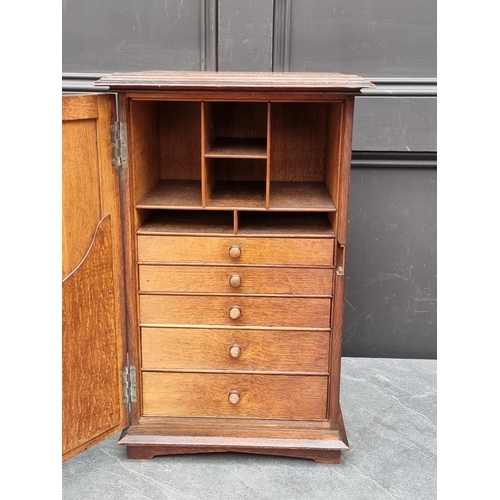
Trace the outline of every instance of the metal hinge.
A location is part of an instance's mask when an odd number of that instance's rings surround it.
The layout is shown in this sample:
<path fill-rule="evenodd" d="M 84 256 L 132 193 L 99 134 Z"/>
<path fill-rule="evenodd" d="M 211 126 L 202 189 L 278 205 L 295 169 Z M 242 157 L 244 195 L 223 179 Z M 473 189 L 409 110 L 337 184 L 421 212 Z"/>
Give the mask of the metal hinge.
<path fill-rule="evenodd" d="M 127 127 L 126 122 L 114 121 L 111 124 L 111 137 L 112 159 L 112 165 L 115 167 L 128 167 L 128 150 Z"/>
<path fill-rule="evenodd" d="M 122 377 L 123 399 L 123 404 L 133 403 L 137 402 L 136 377 L 136 370 L 135 366 L 127 366 L 122 369 Z"/>

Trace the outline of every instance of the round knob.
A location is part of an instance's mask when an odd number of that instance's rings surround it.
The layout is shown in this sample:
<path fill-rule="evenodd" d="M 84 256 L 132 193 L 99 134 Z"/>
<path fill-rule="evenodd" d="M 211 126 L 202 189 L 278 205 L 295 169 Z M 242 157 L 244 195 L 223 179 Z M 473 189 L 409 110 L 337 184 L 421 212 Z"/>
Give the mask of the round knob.
<path fill-rule="evenodd" d="M 237 306 L 231 306 L 229 310 L 229 315 L 231 319 L 238 319 L 241 315 L 241 309 Z"/>
<path fill-rule="evenodd" d="M 235 244 L 236 245 L 232 245 L 229 249 L 229 254 L 231 258 L 236 259 L 240 257 L 241 255 L 241 248 L 239 245 Z"/>
<path fill-rule="evenodd" d="M 240 275 L 236 274 L 232 274 L 229 279 L 229 283 L 231 287 L 236 288 L 240 287 L 242 283 L 242 279 L 241 279 Z"/>
<path fill-rule="evenodd" d="M 232 391 L 230 391 L 228 397 L 229 402 L 233 404 L 237 404 L 240 400 L 240 394 L 238 391 L 234 390 Z"/>
<path fill-rule="evenodd" d="M 242 348 L 237 344 L 235 344 L 231 346 L 229 350 L 229 353 L 232 358 L 238 358 L 240 357 L 242 353 Z"/>

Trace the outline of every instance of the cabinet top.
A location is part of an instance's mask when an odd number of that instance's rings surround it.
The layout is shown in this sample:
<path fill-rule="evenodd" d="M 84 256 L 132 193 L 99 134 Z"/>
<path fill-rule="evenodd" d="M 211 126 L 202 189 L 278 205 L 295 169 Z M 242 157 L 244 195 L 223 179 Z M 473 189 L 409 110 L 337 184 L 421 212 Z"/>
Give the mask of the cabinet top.
<path fill-rule="evenodd" d="M 185 90 L 248 90 L 285 91 L 289 90 L 298 91 L 345 92 L 351 93 L 358 92 L 363 88 L 372 88 L 376 85 L 366 79 L 355 75 L 349 75 L 338 73 L 316 72 L 227 72 L 202 71 L 147 71 L 143 72 L 115 73 L 100 78 L 94 85 L 108 87 L 112 90 Z"/>

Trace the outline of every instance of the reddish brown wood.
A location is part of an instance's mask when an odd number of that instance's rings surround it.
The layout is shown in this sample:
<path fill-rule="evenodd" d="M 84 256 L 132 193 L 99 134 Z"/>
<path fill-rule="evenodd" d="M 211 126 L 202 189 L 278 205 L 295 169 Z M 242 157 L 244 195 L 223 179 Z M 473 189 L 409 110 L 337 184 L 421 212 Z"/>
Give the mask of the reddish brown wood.
<path fill-rule="evenodd" d="M 240 330 L 235 329 L 173 328 L 151 328 L 143 327 L 141 331 L 142 339 L 142 358 L 143 368 L 149 370 L 160 370 L 254 372 L 320 373 L 324 375 L 329 373 L 329 331 Z M 232 357 L 233 350 L 240 354 Z"/>
<path fill-rule="evenodd" d="M 240 158 L 263 159 L 267 158 L 267 153 L 266 140 L 258 138 L 241 138 L 226 137 L 222 138 L 216 138 L 210 145 L 208 149 L 205 153 L 205 157 L 210 158 Z"/>
<path fill-rule="evenodd" d="M 343 424 L 339 401 L 340 389 L 341 365 L 342 333 L 344 306 L 344 289 L 345 285 L 344 266 L 344 256 L 345 248 L 337 244 L 335 257 L 336 269 L 334 275 L 334 294 L 332 310 L 332 320 L 330 364 L 330 382 L 329 417 L 333 425 L 337 425 L 339 421 Z"/>
<path fill-rule="evenodd" d="M 204 419 L 159 419 L 152 425 L 153 419 L 148 419 L 149 423 L 138 426 L 133 426 L 123 431 L 118 443 L 126 446 L 130 457 L 139 458 L 151 458 L 155 456 L 198 453 L 237 452 L 312 459 L 319 463 L 338 463 L 341 452 L 350 449 L 347 441 L 341 412 L 336 431 L 320 427 L 322 422 L 275 420 L 268 420 L 269 426 L 264 420 Z"/>
<path fill-rule="evenodd" d="M 136 204 L 136 208 L 141 209 L 163 209 L 167 208 L 184 209 L 202 209 L 201 192 L 201 181 L 171 180 L 161 180 L 149 190 L 143 198 Z"/>
<path fill-rule="evenodd" d="M 108 95 L 63 96 L 62 143 L 63 173 L 62 334 L 62 457 L 65 461 L 128 425 L 128 416 L 122 403 L 121 370 L 125 362 L 125 313 L 121 223 L 118 172 L 111 167 L 110 122 L 113 117 L 113 97 Z"/>
<path fill-rule="evenodd" d="M 317 266 L 331 266 L 333 262 L 333 252 L 334 240 L 328 238 L 294 239 L 283 237 L 274 237 L 256 238 L 244 236 L 221 237 L 191 236 L 169 236 L 146 232 L 143 227 L 138 236 L 138 258 L 140 263 L 163 263 L 167 264 L 182 263 L 224 264 L 283 265 L 316 267 Z M 241 246 L 241 256 L 236 258 L 230 257 L 229 250 L 236 245 Z M 243 233 L 243 219 L 241 223 L 240 233 Z"/>
<path fill-rule="evenodd" d="M 332 268 L 314 268 L 270 266 L 263 267 L 249 266 L 217 266 L 139 265 L 140 291 L 144 293 L 180 293 L 250 295 L 258 294 L 273 295 L 332 296 Z"/>
<path fill-rule="evenodd" d="M 156 150 L 159 146 L 160 174 L 161 179 L 182 180 L 201 180 L 200 157 L 202 149 L 201 142 L 201 102 L 162 101 L 157 104 L 158 109 L 153 111 L 158 115 L 158 144 L 152 144 Z M 145 103 L 134 102 L 136 107 Z"/>
<path fill-rule="evenodd" d="M 135 204 L 137 200 L 135 193 L 135 172 L 136 144 L 129 140 L 128 146 L 129 158 L 129 167 L 121 169 L 121 179 L 122 183 L 121 198 L 123 210 L 122 224 L 125 243 L 123 250 L 125 262 L 123 273 L 127 285 L 126 304 L 126 312 L 123 316 L 126 323 L 127 332 L 126 343 L 129 364 L 137 368 L 141 367 L 140 358 L 141 347 L 139 334 L 137 336 L 139 320 L 138 298 L 135 292 L 138 288 L 138 272 L 136 264 L 137 255 L 136 242 L 133 236 L 149 213 L 142 211 L 135 210 Z M 128 124 L 131 124 L 131 101 L 122 94 L 118 95 L 120 116 L 119 120 Z M 139 422 L 141 415 L 140 404 L 129 404 L 130 425 L 134 425 Z M 136 381 L 137 393 L 140 399 L 142 382 L 140 375 Z"/>
<path fill-rule="evenodd" d="M 95 85 L 100 86 L 107 86 L 115 90 L 154 90 L 163 89 L 184 91 L 188 89 L 193 90 L 213 89 L 217 90 L 223 88 L 226 92 L 235 90 L 300 91 L 328 91 L 333 92 L 354 91 L 374 86 L 370 81 L 357 76 L 323 72 L 319 73 L 259 72 L 224 72 L 170 71 L 148 71 L 150 72 L 127 73 L 115 73 L 101 78 Z"/>
<path fill-rule="evenodd" d="M 131 424 L 120 440 L 132 458 L 170 454 L 230 451 L 300 457 L 327 463 L 339 463 L 341 451 L 348 449 L 339 401 L 345 259 L 354 96 L 373 84 L 358 76 L 327 73 L 144 72 L 108 75 L 96 83 L 119 93 L 120 119 L 128 129 L 128 163 L 120 170 L 122 223 L 111 223 L 113 253 L 120 258 L 113 260 L 113 275 L 120 272 L 128 293 L 118 286 L 118 294 L 127 300 L 127 309 L 115 314 L 115 321 L 127 327 L 131 337 L 124 340 L 131 364 L 138 368 L 137 402 L 130 405 Z M 100 115 L 99 100 L 88 96 L 83 100 L 68 99 L 63 106 L 63 118 L 90 122 Z M 87 149 L 81 163 L 92 165 L 93 157 L 110 158 L 105 149 L 110 141 L 109 129 Z M 106 195 L 95 196 L 91 185 L 83 197 L 100 199 L 101 209 L 109 211 L 110 198 L 120 207 L 116 181 L 107 184 Z M 65 275 L 79 260 L 77 252 L 65 251 Z M 69 143 L 77 145 L 93 134 L 91 125 L 85 133 L 74 132 Z M 238 244 L 241 254 L 230 256 L 229 249 Z M 121 266 L 121 242 L 124 241 L 125 268 Z M 94 164 L 94 177 L 107 170 Z M 89 205 L 88 222 L 96 218 Z"/>
<path fill-rule="evenodd" d="M 271 418 L 277 419 L 322 420 L 326 418 L 326 402 L 328 377 L 323 375 L 299 375 L 227 373 L 182 373 L 145 371 L 142 375 L 143 381 L 143 415 L 160 416 L 197 417 L 254 418 L 262 419 Z M 240 392 L 241 398 L 236 405 L 227 399 L 232 391 Z"/>
<path fill-rule="evenodd" d="M 172 455 L 179 455 L 205 453 L 235 452 L 239 453 L 286 457 L 291 458 L 310 459 L 317 463 L 330 464 L 339 464 L 341 461 L 341 452 L 338 450 L 329 451 L 321 450 L 297 450 L 289 448 L 271 448 L 267 449 L 263 448 L 248 448 L 240 447 L 236 448 L 204 447 L 173 447 L 157 445 L 149 446 L 127 446 L 127 457 L 133 459 L 152 459 L 157 456 Z"/>

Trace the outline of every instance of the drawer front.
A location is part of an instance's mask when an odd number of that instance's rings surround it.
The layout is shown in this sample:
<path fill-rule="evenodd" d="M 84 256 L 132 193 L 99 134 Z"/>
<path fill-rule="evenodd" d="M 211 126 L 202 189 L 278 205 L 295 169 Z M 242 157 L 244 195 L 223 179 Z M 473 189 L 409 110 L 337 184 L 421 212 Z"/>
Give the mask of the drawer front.
<path fill-rule="evenodd" d="M 139 265 L 139 272 L 140 290 L 144 292 L 193 293 L 267 294 L 332 295 L 332 289 L 333 269 L 319 268 L 248 267 L 200 266 Z"/>
<path fill-rule="evenodd" d="M 142 328 L 142 365 L 144 369 L 180 369 L 203 370 L 308 372 L 328 373 L 329 331 L 299 331 L 208 329 L 148 328 Z"/>
<path fill-rule="evenodd" d="M 327 386 L 328 376 L 276 375 L 212 374 L 142 372 L 143 390 L 143 412 L 144 416 L 251 418 L 280 419 L 326 419 Z"/>
<path fill-rule="evenodd" d="M 243 264 L 314 266 L 332 266 L 334 239 L 280 238 L 203 237 L 156 236 L 138 235 L 138 256 L 140 262 L 187 263 L 209 263 L 234 265 Z"/>
<path fill-rule="evenodd" d="M 165 325 L 217 325 L 240 326 L 316 328 L 330 328 L 330 310 L 331 300 L 327 298 L 308 297 L 304 298 L 229 296 L 193 296 L 171 295 L 140 295 L 140 322 L 144 325 L 158 324 Z"/>

